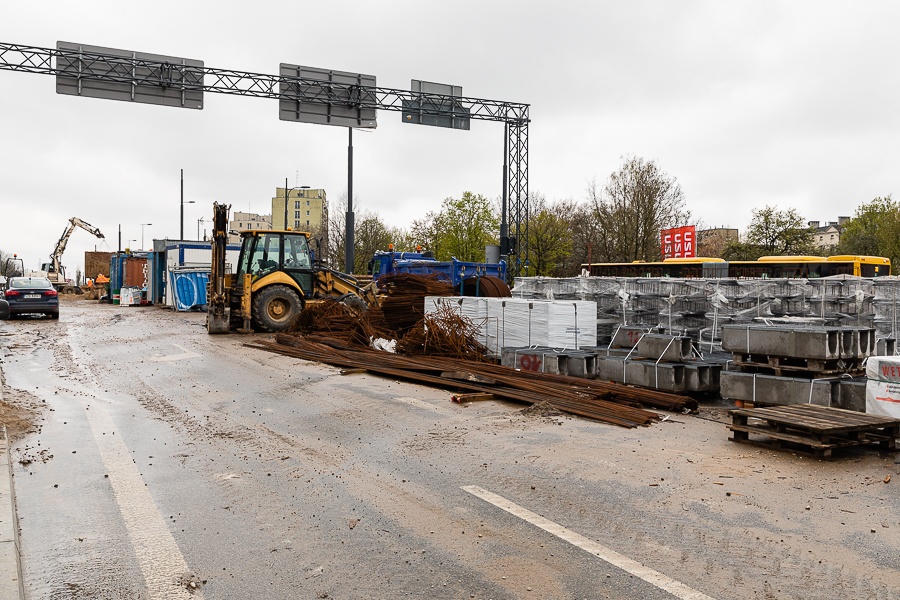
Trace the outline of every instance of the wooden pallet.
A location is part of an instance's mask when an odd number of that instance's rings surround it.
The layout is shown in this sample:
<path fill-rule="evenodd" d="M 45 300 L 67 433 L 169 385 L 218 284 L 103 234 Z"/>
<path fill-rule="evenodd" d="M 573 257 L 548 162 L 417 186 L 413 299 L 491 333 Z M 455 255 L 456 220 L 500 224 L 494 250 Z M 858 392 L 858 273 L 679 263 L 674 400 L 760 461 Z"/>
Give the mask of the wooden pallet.
<path fill-rule="evenodd" d="M 732 362 L 743 371 L 770 374 L 778 376 L 789 376 L 793 373 L 812 378 L 832 376 L 848 374 L 852 376 L 864 374 L 864 370 L 861 359 L 813 359 L 737 353 L 732 353 Z"/>
<path fill-rule="evenodd" d="M 729 428 L 733 433 L 730 441 L 752 444 L 774 449 L 784 449 L 819 458 L 831 458 L 833 449 L 845 447 L 876 444 L 885 451 L 895 451 L 897 439 L 900 435 L 900 419 L 869 414 L 842 409 L 807 404 L 732 410 L 733 423 Z M 762 439 L 750 439 L 750 433 L 766 436 Z"/>

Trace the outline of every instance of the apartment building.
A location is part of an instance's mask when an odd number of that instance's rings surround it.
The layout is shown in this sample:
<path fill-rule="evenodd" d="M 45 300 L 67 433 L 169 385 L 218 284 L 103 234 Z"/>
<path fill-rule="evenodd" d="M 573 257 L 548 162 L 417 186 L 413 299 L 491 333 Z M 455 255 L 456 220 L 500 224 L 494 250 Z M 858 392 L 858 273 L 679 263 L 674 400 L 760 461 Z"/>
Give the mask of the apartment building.
<path fill-rule="evenodd" d="M 255 213 L 243 212 L 235 212 L 231 221 L 229 221 L 229 231 L 260 230 L 272 230 L 272 215 L 260 215 Z M 229 234 L 229 243 L 235 243 L 240 241 L 240 235 Z"/>
<path fill-rule="evenodd" d="M 294 230 L 316 232 L 323 231 L 327 222 L 327 205 L 325 189 L 288 188 L 287 193 L 283 187 L 279 187 L 271 200 L 272 212 L 272 229 L 283 229 L 290 228 Z"/>

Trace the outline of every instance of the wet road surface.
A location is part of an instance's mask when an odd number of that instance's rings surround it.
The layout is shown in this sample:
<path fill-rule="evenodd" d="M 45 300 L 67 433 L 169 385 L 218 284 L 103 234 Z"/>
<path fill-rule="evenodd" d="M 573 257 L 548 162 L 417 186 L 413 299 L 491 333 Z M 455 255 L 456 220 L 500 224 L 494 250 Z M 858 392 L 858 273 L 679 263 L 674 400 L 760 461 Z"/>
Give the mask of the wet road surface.
<path fill-rule="evenodd" d="M 520 405 L 496 402 L 452 405 L 448 392 L 365 375 L 340 375 L 336 369 L 242 347 L 248 337 L 206 335 L 203 315 L 69 301 L 58 320 L 17 320 L 0 323 L 5 398 L 40 410 L 40 431 L 14 443 L 15 481 L 28 598 L 496 598 L 895 598 L 900 587 L 900 504 L 896 484 L 881 483 L 899 459 L 867 452 L 830 464 L 729 444 L 722 423 L 681 414 L 651 428 L 627 430 L 576 419 L 522 415 Z"/>

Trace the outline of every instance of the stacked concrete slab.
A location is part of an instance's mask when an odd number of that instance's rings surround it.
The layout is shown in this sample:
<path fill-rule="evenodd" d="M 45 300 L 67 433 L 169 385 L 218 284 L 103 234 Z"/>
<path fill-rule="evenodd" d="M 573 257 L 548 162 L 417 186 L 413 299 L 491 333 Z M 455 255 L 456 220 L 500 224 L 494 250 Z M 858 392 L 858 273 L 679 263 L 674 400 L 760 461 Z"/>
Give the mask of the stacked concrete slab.
<path fill-rule="evenodd" d="M 732 368 L 721 373 L 721 394 L 723 398 L 768 405 L 813 404 L 865 411 L 864 389 L 860 392 L 860 378 L 863 373 L 863 361 L 877 352 L 875 327 L 839 327 L 753 324 L 749 325 L 728 324 L 722 327 L 722 348 L 733 355 Z"/>

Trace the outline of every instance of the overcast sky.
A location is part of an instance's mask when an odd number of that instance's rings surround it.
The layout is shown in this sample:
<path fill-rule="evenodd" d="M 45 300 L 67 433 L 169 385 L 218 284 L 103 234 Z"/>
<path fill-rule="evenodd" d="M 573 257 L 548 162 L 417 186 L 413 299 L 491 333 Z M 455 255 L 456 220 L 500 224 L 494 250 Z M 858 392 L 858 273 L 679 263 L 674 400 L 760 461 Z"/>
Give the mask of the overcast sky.
<path fill-rule="evenodd" d="M 830 221 L 853 213 L 859 204 L 898 190 L 898 84 L 896 40 L 900 13 L 898 2 L 558 1 L 363 2 L 97 1 L 45 0 L 41 2 L 4 2 L 0 41 L 46 48 L 63 41 L 197 59 L 212 67 L 277 75 L 280 62 L 376 75 L 378 86 L 408 89 L 412 78 L 463 86 L 463 95 L 530 104 L 529 185 L 549 200 L 584 199 L 589 180 L 603 184 L 629 154 L 653 160 L 681 184 L 690 210 L 707 226 L 747 227 L 753 209 L 769 205 L 798 209 L 807 220 Z M 86 250 L 116 250 L 120 224 L 124 245 L 139 247 L 144 222 L 144 240 L 179 237 L 180 168 L 185 170 L 185 216 L 185 238 L 196 238 L 199 218 L 211 219 L 213 200 L 232 204 L 232 210 L 268 213 L 275 188 L 285 183 L 325 188 L 332 202 L 347 190 L 347 129 L 278 121 L 276 100 L 207 94 L 201 111 L 56 95 L 54 77 L 0 70 L 0 250 L 18 253 L 30 269 L 45 261 L 70 217 L 78 216 L 107 234 L 106 244 L 80 229 L 74 233 L 63 261 L 72 277 Z M 473 120 L 469 132 L 403 124 L 397 112 L 380 111 L 377 130 L 354 134 L 354 194 L 358 208 L 379 213 L 387 224 L 404 227 L 464 191 L 500 197 L 503 124 Z"/>

